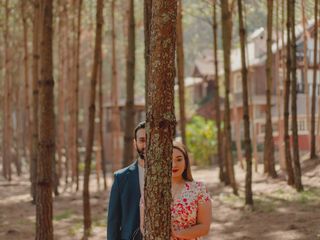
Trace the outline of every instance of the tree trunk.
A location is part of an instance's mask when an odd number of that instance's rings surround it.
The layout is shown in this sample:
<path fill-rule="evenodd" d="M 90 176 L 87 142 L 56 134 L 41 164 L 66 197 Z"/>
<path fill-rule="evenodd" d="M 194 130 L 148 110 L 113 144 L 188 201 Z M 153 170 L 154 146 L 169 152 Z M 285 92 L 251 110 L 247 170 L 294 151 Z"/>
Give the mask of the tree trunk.
<path fill-rule="evenodd" d="M 266 72 L 267 78 L 266 76 L 267 81 L 266 88 L 266 100 L 267 104 L 266 109 L 266 125 L 265 138 L 264 143 L 265 141 L 264 154 L 264 172 L 273 178 L 277 177 L 277 174 L 275 170 L 274 148 L 273 133 L 272 123 L 271 108 L 271 98 L 273 85 L 272 74 L 272 38 L 273 4 L 273 0 L 268 0 L 268 5 L 267 28 L 267 59 Z"/>
<path fill-rule="evenodd" d="M 24 118 L 23 129 L 24 127 L 23 135 L 24 143 L 25 143 L 24 150 L 24 154 L 26 159 L 28 159 L 31 148 L 30 141 L 31 137 L 30 136 L 30 112 L 29 91 L 29 59 L 28 38 L 28 28 L 26 12 L 26 1 L 21 1 L 21 11 L 23 26 L 24 49 L 24 102 L 25 100 L 24 106 L 25 104 Z M 29 142 L 28 145 L 26 142 Z"/>
<path fill-rule="evenodd" d="M 150 45 L 151 21 L 152 1 L 154 0 L 144 0 L 144 42 L 145 48 L 144 52 L 145 66 L 145 105 L 147 106 L 148 97 L 147 93 L 149 76 L 150 62 Z"/>
<path fill-rule="evenodd" d="M 39 94 L 38 90 L 39 72 L 39 61 L 40 57 L 39 52 L 40 34 L 40 26 L 39 22 L 40 14 L 40 0 L 35 0 L 34 6 L 33 27 L 33 60 L 32 73 L 33 77 L 32 84 L 32 128 L 31 126 L 32 135 L 31 162 L 30 167 L 31 189 L 31 194 L 34 204 L 36 201 L 36 185 L 37 179 L 38 145 L 38 130 L 39 126 L 38 117 L 38 108 Z"/>
<path fill-rule="evenodd" d="M 310 140 L 311 138 L 310 158 L 312 159 L 317 158 L 316 151 L 316 141 L 315 134 L 316 130 L 315 126 L 316 100 L 317 72 L 318 68 L 317 69 L 318 43 L 318 0 L 315 0 L 314 16 L 315 20 L 314 27 L 314 55 L 313 70 L 314 68 L 313 75 L 312 93 L 311 114 L 311 133 Z"/>
<path fill-rule="evenodd" d="M 103 15 L 103 0 L 97 0 L 96 23 L 96 32 L 95 43 L 93 64 L 91 80 L 90 94 L 89 105 L 88 128 L 86 148 L 85 161 L 84 183 L 83 186 L 83 201 L 84 223 L 84 234 L 83 238 L 88 239 L 91 229 L 91 215 L 90 204 L 89 183 L 91 163 L 92 151 L 94 136 L 94 128 L 95 108 L 95 104 L 96 86 L 98 71 L 99 59 L 101 55 L 102 43 L 102 37 Z"/>
<path fill-rule="evenodd" d="M 228 1 L 221 1 L 222 33 L 223 44 L 224 60 L 225 84 L 225 94 L 224 117 L 224 124 L 225 124 L 224 128 L 225 146 L 224 144 L 225 150 L 225 158 L 227 177 L 227 183 L 230 183 L 233 189 L 233 194 L 238 194 L 234 171 L 232 155 L 231 150 L 231 135 L 230 112 L 230 105 L 229 101 L 230 87 L 230 72 L 231 58 L 230 60 L 232 33 L 232 17 L 231 12 Z"/>
<path fill-rule="evenodd" d="M 287 60 L 286 81 L 284 97 L 284 132 L 285 152 L 286 166 L 288 177 L 288 185 L 293 185 L 294 183 L 294 177 L 292 165 L 292 162 L 290 146 L 289 124 L 289 111 L 290 91 L 291 79 L 290 68 L 292 59 L 291 58 L 290 44 L 291 40 L 290 31 L 291 27 L 290 10 L 290 5 L 289 0 L 287 0 L 287 49 L 286 47 Z"/>
<path fill-rule="evenodd" d="M 134 1 L 130 0 L 129 3 L 128 31 L 128 42 L 127 65 L 126 88 L 126 95 L 125 130 L 124 137 L 123 160 L 123 166 L 128 166 L 132 162 L 134 158 L 133 146 L 134 132 L 133 134 L 134 128 L 134 119 L 135 114 L 134 105 L 134 91 L 135 69 L 135 29 L 134 6 Z"/>
<path fill-rule="evenodd" d="M 78 0 L 77 24 L 76 55 L 76 71 L 75 80 L 74 97 L 75 95 L 74 104 L 74 144 L 75 144 L 74 148 L 75 160 L 76 182 L 76 189 L 78 192 L 79 188 L 79 162 L 78 143 L 79 121 L 79 93 L 80 71 L 80 55 L 81 33 L 81 21 L 82 13 L 81 15 L 82 7 L 82 0 Z"/>
<path fill-rule="evenodd" d="M 214 103 L 216 119 L 217 137 L 217 144 L 218 142 L 217 149 L 218 147 L 217 155 L 219 166 L 219 176 L 220 182 L 224 182 L 225 180 L 225 175 L 223 165 L 223 155 L 222 142 L 221 123 L 220 108 L 219 83 L 218 54 L 217 55 L 218 47 L 218 42 L 217 44 L 218 38 L 217 11 L 217 3 L 215 0 L 213 3 L 213 36 L 214 42 L 213 40 L 214 58 L 215 80 L 215 84 L 214 86 L 215 88 Z"/>
<path fill-rule="evenodd" d="M 240 130 L 240 121 L 238 111 L 235 100 L 233 103 L 233 116 L 235 120 L 234 123 L 235 131 L 236 145 L 237 159 L 240 165 L 241 169 L 244 169 L 243 159 L 242 156 L 242 152 Z M 233 94 L 233 98 L 235 99 L 235 94 Z"/>
<path fill-rule="evenodd" d="M 102 169 L 103 179 L 104 186 L 104 190 L 107 190 L 106 171 L 106 162 L 104 146 L 105 146 L 104 141 L 104 130 L 103 132 L 104 127 L 104 123 L 103 102 L 103 82 L 102 84 L 103 76 L 103 54 L 101 49 L 101 54 L 99 64 L 99 75 L 98 79 L 99 93 L 99 133 L 100 153 Z"/>
<path fill-rule="evenodd" d="M 53 239 L 53 230 L 52 219 L 53 215 L 52 210 L 52 160 L 55 154 L 54 150 L 55 146 L 54 117 L 54 100 L 53 89 L 54 85 L 53 74 L 52 43 L 52 30 L 53 0 L 48 0 L 41 2 L 40 8 L 41 12 L 40 20 L 41 24 L 41 39 L 39 52 L 41 53 L 40 62 L 40 67 L 41 71 L 39 85 L 39 155 L 37 169 L 37 189 L 36 220 L 36 240 L 49 239 L 47 240 Z"/>
<path fill-rule="evenodd" d="M 186 141 L 186 123 L 185 102 L 185 96 L 184 89 L 185 91 L 184 80 L 184 57 L 183 36 L 183 31 L 182 16 L 183 18 L 182 11 L 182 0 L 178 0 L 177 13 L 177 26 L 176 30 L 177 30 L 176 36 L 177 40 L 177 73 L 179 89 L 179 107 L 180 117 L 179 122 L 182 141 L 185 145 Z"/>
<path fill-rule="evenodd" d="M 243 118 L 244 124 L 245 146 L 246 170 L 245 197 L 245 201 L 246 205 L 253 206 L 252 185 L 252 157 L 251 150 L 250 127 L 249 113 L 248 94 L 248 76 L 246 64 L 245 44 L 246 40 L 246 31 L 244 25 L 242 13 L 242 1 L 238 0 L 239 25 L 239 30 L 241 49 L 242 76 L 243 102 Z"/>
<path fill-rule="evenodd" d="M 153 49 L 150 58 L 149 81 L 147 94 L 148 98 L 146 127 L 147 131 L 147 148 L 146 161 L 145 192 L 145 239 L 158 239 L 169 240 L 171 233 L 171 213 L 170 209 L 171 201 L 171 180 L 172 142 L 175 128 L 174 103 L 175 54 L 176 37 L 177 0 L 169 0 L 165 2 L 159 1 L 153 2 L 152 9 L 150 49 Z"/>
<path fill-rule="evenodd" d="M 307 44 L 309 32 L 308 34 L 307 29 L 307 19 L 305 15 L 305 1 L 303 0 L 301 0 L 302 23 L 303 29 L 303 43 L 304 49 L 303 68 L 304 88 L 306 96 L 306 113 L 307 129 L 309 132 L 309 136 L 310 134 L 310 96 L 309 92 L 308 75 L 308 70 L 307 51 L 308 47 Z M 310 142 L 310 138 L 309 140 L 309 144 Z"/>
<path fill-rule="evenodd" d="M 296 64 L 296 47 L 295 24 L 295 1 L 290 1 L 292 11 L 291 12 L 291 36 L 292 34 L 291 48 L 292 64 L 290 70 L 291 68 L 292 80 L 292 86 L 291 90 L 292 98 L 291 106 L 292 114 L 292 125 L 293 147 L 293 155 L 294 171 L 295 187 L 298 192 L 302 191 L 304 189 L 303 188 L 301 180 L 301 171 L 299 155 L 298 133 L 297 118 L 297 87 Z"/>
<path fill-rule="evenodd" d="M 118 169 L 121 167 L 121 163 L 120 142 L 120 112 L 118 102 L 118 80 L 117 63 L 116 48 L 115 15 L 114 17 L 115 11 L 115 1 L 117 0 L 112 0 L 111 4 L 112 30 L 112 89 L 111 93 L 112 115 L 111 146 L 113 157 L 113 171 Z"/>

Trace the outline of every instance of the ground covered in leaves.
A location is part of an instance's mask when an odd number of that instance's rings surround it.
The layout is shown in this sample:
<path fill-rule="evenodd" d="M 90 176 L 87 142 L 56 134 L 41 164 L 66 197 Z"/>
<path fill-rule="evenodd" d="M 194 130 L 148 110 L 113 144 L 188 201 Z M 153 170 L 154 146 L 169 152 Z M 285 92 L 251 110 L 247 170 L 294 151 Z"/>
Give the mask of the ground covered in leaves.
<path fill-rule="evenodd" d="M 303 181 L 305 192 L 297 193 L 294 189 L 286 184 L 284 177 L 280 175 L 278 179 L 270 179 L 262 174 L 262 166 L 259 166 L 259 172 L 253 174 L 254 210 L 244 208 L 244 184 L 245 172 L 237 166 L 235 171 L 239 187 L 239 196 L 234 196 L 230 188 L 218 182 L 218 171 L 216 167 L 209 169 L 203 169 L 193 168 L 193 174 L 195 179 L 206 183 L 213 199 L 213 216 L 210 234 L 203 239 L 233 240 L 320 240 L 320 160 L 308 160 L 303 162 Z M 0 239 L 11 240 L 22 240 L 34 239 L 35 227 L 35 207 L 31 202 L 29 194 L 30 185 L 27 175 L 20 178 L 15 178 L 9 183 L 0 176 Z M 54 198 L 54 215 L 53 222 L 55 239 L 68 240 L 81 239 L 82 233 L 82 192 L 75 192 L 71 185 L 65 185 L 60 189 L 61 195 Z M 92 208 L 93 230 L 91 239 L 106 239 L 106 211 L 109 191 L 98 190 L 96 178 L 92 175 L 91 180 L 91 202 Z M 109 186 L 111 186 L 111 174 L 108 179 Z"/>

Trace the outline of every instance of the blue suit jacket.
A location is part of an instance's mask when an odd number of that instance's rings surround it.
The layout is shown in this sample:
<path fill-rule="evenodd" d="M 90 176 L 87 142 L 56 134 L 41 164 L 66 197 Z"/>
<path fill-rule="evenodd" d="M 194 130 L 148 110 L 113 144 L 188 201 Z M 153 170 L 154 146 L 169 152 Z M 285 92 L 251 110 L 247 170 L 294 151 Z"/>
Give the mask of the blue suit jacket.
<path fill-rule="evenodd" d="M 118 171 L 114 173 L 114 180 L 111 191 L 110 196 L 108 212 L 107 235 L 107 240 L 130 240 L 135 230 L 139 228 L 140 224 L 140 215 L 139 211 L 140 193 L 139 180 L 138 165 L 137 160 L 136 162 L 125 168 Z"/>

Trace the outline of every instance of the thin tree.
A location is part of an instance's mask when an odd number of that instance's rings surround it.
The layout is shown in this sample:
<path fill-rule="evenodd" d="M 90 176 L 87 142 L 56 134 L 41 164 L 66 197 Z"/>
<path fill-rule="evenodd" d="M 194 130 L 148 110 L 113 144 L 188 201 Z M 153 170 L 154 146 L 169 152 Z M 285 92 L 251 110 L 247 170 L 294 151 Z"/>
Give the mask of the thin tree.
<path fill-rule="evenodd" d="M 128 166 L 132 162 L 134 157 L 133 152 L 133 146 L 132 142 L 134 138 L 133 134 L 134 128 L 134 117 L 135 113 L 134 108 L 134 97 L 135 63 L 135 28 L 134 5 L 134 1 L 130 0 L 129 3 L 128 31 L 128 40 L 127 44 L 128 44 L 127 60 L 126 87 L 126 96 L 125 119 L 124 147 L 123 154 L 123 166 Z"/>
<path fill-rule="evenodd" d="M 239 30 L 241 50 L 241 58 L 242 72 L 243 104 L 243 113 L 245 145 L 246 169 L 246 181 L 245 188 L 246 194 L 245 201 L 246 205 L 253 205 L 252 188 L 252 157 L 251 150 L 250 127 L 249 113 L 248 94 L 248 73 L 246 63 L 246 54 L 245 47 L 246 31 L 244 26 L 242 8 L 242 0 L 238 0 L 239 25 Z"/>
<path fill-rule="evenodd" d="M 292 78 L 292 85 L 291 92 L 292 98 L 291 102 L 292 120 L 292 126 L 293 148 L 293 155 L 294 171 L 295 187 L 298 192 L 302 191 L 303 189 L 302 183 L 301 180 L 301 171 L 299 155 L 298 133 L 297 118 L 297 85 L 296 64 L 297 60 L 296 59 L 296 49 L 295 22 L 295 1 L 290 1 L 292 11 L 290 12 L 291 22 L 291 34 L 292 38 L 291 45 L 291 57 L 292 55 L 291 69 L 290 67 Z"/>
<path fill-rule="evenodd" d="M 31 143 L 30 138 L 30 112 L 29 91 L 29 58 L 28 37 L 28 27 L 27 16 L 26 1 L 21 1 L 21 11 L 23 27 L 24 50 L 24 99 L 25 109 L 24 118 L 25 120 L 23 124 L 24 124 L 24 143 L 26 143 L 27 138 L 27 142 Z M 25 144 L 24 150 L 25 154 L 25 157 L 28 158 L 29 156 L 28 154 L 30 150 L 30 144 Z"/>
<path fill-rule="evenodd" d="M 268 0 L 267 3 L 268 14 L 267 17 L 267 52 L 266 75 L 267 82 L 266 87 L 266 103 L 267 101 L 266 111 L 265 137 L 264 142 L 265 142 L 264 149 L 264 172 L 274 178 L 278 176 L 275 170 L 274 148 L 273 133 L 272 123 L 271 108 L 271 96 L 273 87 L 272 72 L 272 32 L 273 10 L 273 0 Z"/>
<path fill-rule="evenodd" d="M 219 83 L 218 54 L 218 34 L 217 13 L 217 1 L 213 0 L 213 26 L 212 24 L 213 30 L 213 40 L 214 58 L 215 80 L 214 89 L 215 87 L 214 103 L 216 120 L 217 136 L 217 149 L 218 147 L 217 155 L 219 166 L 219 176 L 220 182 L 226 181 L 225 180 L 225 176 L 223 165 L 223 158 L 222 139 L 221 124 L 220 103 L 220 99 L 219 90 L 220 92 Z"/>
<path fill-rule="evenodd" d="M 307 30 L 307 19 L 305 15 L 305 1 L 303 0 L 301 0 L 301 10 L 302 16 L 303 36 L 303 53 L 304 51 L 303 58 L 303 73 L 304 85 L 304 89 L 306 96 L 306 111 L 307 129 L 310 135 L 310 96 L 309 92 L 308 75 L 308 69 L 307 52 L 308 48 L 307 43 L 309 35 L 308 31 Z"/>
<path fill-rule="evenodd" d="M 151 23 L 152 7 L 152 1 L 154 0 L 144 0 L 144 42 L 145 48 L 144 52 L 145 66 L 145 105 L 147 106 L 148 97 L 147 92 L 148 86 L 149 72 L 150 66 L 149 68 L 150 62 L 150 34 L 151 30 L 150 27 Z"/>
<path fill-rule="evenodd" d="M 55 148 L 54 114 L 54 101 L 53 86 L 54 86 L 53 73 L 52 42 L 53 38 L 52 25 L 53 15 L 53 1 L 51 0 L 41 1 L 40 10 L 41 10 L 40 21 L 41 39 L 39 52 L 41 53 L 40 64 L 39 97 L 39 136 L 37 174 L 37 191 L 36 214 L 36 240 L 40 240 L 45 239 L 49 240 L 53 239 L 53 228 L 52 219 L 53 215 L 52 208 L 52 160 L 55 154 L 54 150 Z"/>
<path fill-rule="evenodd" d="M 226 177 L 226 182 L 231 184 L 234 194 L 238 194 L 236 182 L 235 178 L 233 162 L 231 150 L 231 135 L 230 112 L 230 102 L 229 98 L 230 90 L 230 81 L 231 51 L 232 29 L 232 14 L 230 6 L 228 1 L 221 1 L 222 33 L 223 44 L 224 60 L 224 66 L 225 88 L 225 93 L 224 116 L 224 141 L 225 155 L 226 173 L 227 179 Z"/>
<path fill-rule="evenodd" d="M 111 97 L 112 109 L 112 121 L 111 148 L 113 151 L 113 170 L 119 169 L 121 164 L 120 142 L 120 113 L 118 101 L 118 80 L 117 61 L 116 40 L 115 17 L 115 0 L 111 0 L 111 23 L 112 27 L 111 31 L 112 39 L 112 81 L 111 85 L 112 85 Z"/>
<path fill-rule="evenodd" d="M 179 90 L 179 109 L 180 117 L 179 122 L 182 141 L 185 145 L 186 141 L 186 118 L 185 107 L 184 78 L 184 57 L 183 36 L 183 27 L 182 20 L 183 16 L 182 11 L 183 11 L 182 4 L 182 0 L 178 0 L 177 13 L 177 32 L 176 36 L 177 42 L 177 74 Z"/>
<path fill-rule="evenodd" d="M 285 150 L 286 170 L 287 168 L 288 180 L 287 178 L 288 185 L 293 185 L 294 183 L 294 177 L 292 165 L 292 162 L 290 146 L 289 124 L 289 111 L 290 91 L 291 79 L 290 68 L 292 59 L 290 47 L 291 42 L 290 29 L 291 29 L 290 6 L 291 6 L 289 2 L 291 0 L 287 0 L 287 44 L 286 51 L 287 57 L 286 55 L 287 60 L 286 65 L 287 69 L 286 70 L 286 80 L 284 98 L 284 134 Z"/>
<path fill-rule="evenodd" d="M 315 0 L 314 15 L 314 21 L 315 19 L 314 26 L 314 49 L 313 70 L 313 77 L 312 92 L 311 113 L 311 133 L 310 140 L 311 138 L 310 154 L 310 158 L 312 159 L 317 158 L 316 149 L 316 139 L 315 135 L 316 131 L 315 121 L 316 105 L 316 93 L 317 73 L 317 66 L 318 58 L 317 60 L 318 52 L 318 0 Z"/>
<path fill-rule="evenodd" d="M 91 229 L 91 212 L 90 203 L 89 182 L 91 165 L 91 161 L 94 136 L 94 128 L 95 108 L 95 104 L 96 86 L 98 71 L 99 59 L 101 55 L 102 36 L 103 18 L 103 0 L 98 0 L 96 8 L 96 35 L 95 40 L 94 55 L 92 71 L 91 80 L 90 93 L 89 104 L 88 129 L 86 146 L 85 163 L 85 167 L 83 189 L 83 202 L 84 224 L 84 234 L 83 238 L 88 239 Z"/>
<path fill-rule="evenodd" d="M 150 45 L 151 52 L 149 70 L 148 98 L 146 126 L 147 134 L 147 148 L 146 161 L 145 192 L 144 196 L 145 204 L 145 239 L 158 239 L 169 240 L 171 233 L 171 213 L 170 209 L 171 201 L 171 172 L 172 142 L 174 134 L 175 125 L 174 106 L 175 51 L 176 41 L 177 0 L 168 0 L 164 5 L 162 1 L 153 1 L 152 10 Z M 161 196 L 161 200 L 159 203 L 159 196 Z"/>

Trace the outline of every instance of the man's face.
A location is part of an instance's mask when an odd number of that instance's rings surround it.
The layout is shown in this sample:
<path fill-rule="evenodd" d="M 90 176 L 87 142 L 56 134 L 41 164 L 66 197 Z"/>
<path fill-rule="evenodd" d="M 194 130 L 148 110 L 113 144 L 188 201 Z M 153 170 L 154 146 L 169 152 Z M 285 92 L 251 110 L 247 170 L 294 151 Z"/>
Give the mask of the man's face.
<path fill-rule="evenodd" d="M 138 130 L 136 134 L 135 145 L 135 147 L 140 158 L 144 160 L 145 159 L 145 155 L 146 139 L 146 132 L 144 128 L 142 128 Z"/>

